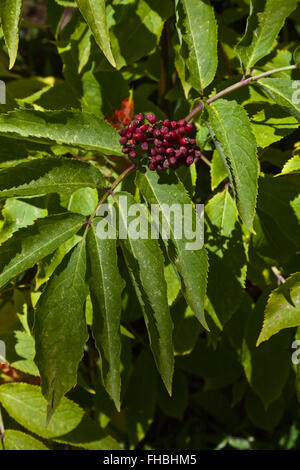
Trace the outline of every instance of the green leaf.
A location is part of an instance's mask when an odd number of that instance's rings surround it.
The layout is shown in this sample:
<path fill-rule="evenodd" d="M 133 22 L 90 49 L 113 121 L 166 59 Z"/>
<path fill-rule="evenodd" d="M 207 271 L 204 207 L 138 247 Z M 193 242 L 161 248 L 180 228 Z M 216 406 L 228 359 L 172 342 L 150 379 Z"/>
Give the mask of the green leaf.
<path fill-rule="evenodd" d="M 236 48 L 237 52 L 247 74 L 248 74 L 256 63 L 262 58 L 271 52 L 274 42 L 284 24 L 285 20 L 293 11 L 297 7 L 298 0 L 285 0 L 283 3 L 282 0 L 251 0 L 250 9 L 250 15 L 247 22 L 246 32 Z"/>
<path fill-rule="evenodd" d="M 152 358 L 146 350 L 143 350 L 137 359 L 133 373 L 131 377 L 124 401 L 125 417 L 129 436 L 131 443 L 135 445 L 143 439 L 153 421 L 156 405 L 157 383 L 157 373 Z"/>
<path fill-rule="evenodd" d="M 294 51 L 293 56 L 294 62 L 299 65 L 300 63 L 300 46 L 298 46 Z"/>
<path fill-rule="evenodd" d="M 257 343 L 259 345 L 283 329 L 295 327 L 300 325 L 300 273 L 295 273 L 290 276 L 283 285 L 272 291 L 269 297 L 265 310 L 264 317 L 264 321 Z"/>
<path fill-rule="evenodd" d="M 269 431 L 271 433 L 273 430 L 279 423 L 282 417 L 286 407 L 286 402 L 284 397 L 280 397 L 280 398 L 272 403 L 266 410 L 262 402 L 258 396 L 250 389 L 246 396 L 246 409 L 247 415 L 253 424 L 258 428 Z"/>
<path fill-rule="evenodd" d="M 242 369 L 232 349 L 227 347 L 223 342 L 218 342 L 218 346 L 214 348 L 212 345 L 208 345 L 207 340 L 203 338 L 199 338 L 195 348 L 190 354 L 176 358 L 179 368 L 205 380 L 205 390 L 211 390 L 223 387 L 235 382 L 240 375 L 241 375 Z"/>
<path fill-rule="evenodd" d="M 44 158 L 25 162 L 10 168 L 0 170 L 0 197 L 27 196 L 46 194 L 57 192 L 70 195 L 78 190 L 88 190 L 87 187 L 94 188 L 105 186 L 105 181 L 100 171 L 91 164 L 82 162 L 74 159 L 60 158 Z M 71 199 L 71 208 L 77 209 L 76 201 L 72 203 Z M 75 194 L 72 199 L 78 199 Z"/>
<path fill-rule="evenodd" d="M 150 54 L 158 45 L 163 28 L 165 20 L 173 14 L 173 6 L 171 0 L 156 0 L 126 0 L 126 2 L 113 0 L 109 2 L 107 10 L 107 18 L 113 55 L 119 70 L 126 65 L 131 64 L 136 64 L 138 60 L 145 56 Z"/>
<path fill-rule="evenodd" d="M 227 171 L 222 159 L 216 149 L 213 154 L 213 157 L 211 163 L 211 167 L 210 171 L 211 177 L 211 186 L 212 190 L 216 189 L 220 183 L 226 179 L 227 177 Z"/>
<path fill-rule="evenodd" d="M 46 144 L 53 143 L 62 144 L 111 155 L 122 155 L 117 131 L 109 124 L 104 120 L 92 114 L 68 110 L 60 111 L 15 110 L 5 114 L 0 114 L 0 134 L 9 137 L 22 139 Z"/>
<path fill-rule="evenodd" d="M 42 395 L 40 387 L 34 386 L 24 383 L 10 383 L 0 386 L 0 402 L 12 418 L 31 432 L 46 439 L 50 439 L 57 442 L 70 444 L 92 450 L 120 450 L 120 447 L 115 440 L 103 432 L 103 430 L 91 419 L 85 413 L 79 406 L 67 398 L 63 398 L 50 423 L 46 426 L 47 403 Z"/>
<path fill-rule="evenodd" d="M 240 305 L 242 300 L 244 285 L 246 278 L 247 267 L 246 246 L 243 241 L 243 234 L 238 219 L 238 213 L 233 200 L 227 188 L 221 193 L 217 193 L 206 205 L 205 212 L 206 224 L 207 228 L 206 233 L 206 247 L 209 253 L 209 265 L 207 297 L 206 309 L 216 324 L 221 330 Z M 222 286 L 222 293 L 220 293 L 220 282 Z"/>
<path fill-rule="evenodd" d="M 14 65 L 16 60 L 18 50 L 19 38 L 19 28 L 22 14 L 23 6 L 23 0 L 2 0 L 1 2 L 0 11 L 2 27 L 3 32 L 6 45 L 8 49 L 9 57 L 9 66 L 10 70 Z"/>
<path fill-rule="evenodd" d="M 95 39 L 98 45 L 104 54 L 113 67 L 117 66 L 116 65 L 112 52 L 111 47 L 106 15 L 106 9 L 105 0 L 76 0 L 79 9 L 92 31 Z"/>
<path fill-rule="evenodd" d="M 298 120 L 286 109 L 276 104 L 262 103 L 255 105 L 254 111 L 258 110 L 251 118 L 251 128 L 256 140 L 258 147 L 265 148 L 276 142 L 280 141 L 284 137 L 295 131 L 299 126 Z M 253 109 L 252 105 L 249 109 Z"/>
<path fill-rule="evenodd" d="M 170 264 L 164 267 L 164 274 L 166 281 L 167 285 L 168 297 L 168 303 L 170 307 L 176 299 L 180 291 L 180 282 L 176 273 L 173 268 L 174 267 Z"/>
<path fill-rule="evenodd" d="M 299 82 L 291 80 L 287 78 L 264 78 L 259 81 L 259 83 L 271 98 L 279 105 L 290 109 L 293 113 L 298 119 L 300 122 L 300 109 L 299 90 Z M 293 85 L 296 84 L 296 87 Z"/>
<path fill-rule="evenodd" d="M 20 431 L 5 429 L 5 439 L 4 443 L 5 447 L 5 450 L 48 450 L 48 448 L 40 441 L 31 436 Z"/>
<path fill-rule="evenodd" d="M 190 242 L 183 233 L 181 239 L 175 237 L 173 224 L 171 223 L 170 210 L 175 202 L 183 211 L 184 205 L 191 205 L 192 203 L 184 187 L 175 174 L 163 175 L 148 170 L 144 173 L 140 172 L 137 173 L 136 182 L 148 204 L 156 204 L 162 215 L 164 227 L 170 231 L 170 240 L 165 240 L 168 256 L 174 267 L 179 277 L 184 295 L 189 305 L 202 325 L 207 328 L 204 312 L 204 300 L 206 292 L 206 287 L 208 267 L 208 263 L 207 254 L 205 248 L 195 249 L 186 246 Z M 197 217 L 193 209 L 193 219 Z M 186 225 L 188 221 L 186 216 Z"/>
<path fill-rule="evenodd" d="M 4 218 L 4 223 L 1 228 L 0 237 L 0 243 L 2 243 L 8 239 L 15 232 L 21 228 L 23 228 L 33 224 L 36 219 L 45 217 L 47 214 L 47 210 L 37 207 L 29 202 L 32 201 L 23 201 L 13 198 L 7 200 L 3 209 L 2 214 Z"/>
<path fill-rule="evenodd" d="M 281 174 L 282 175 L 288 174 L 292 174 L 296 173 L 299 174 L 300 172 L 300 155 L 294 155 L 292 158 L 287 161 L 282 169 Z"/>
<path fill-rule="evenodd" d="M 167 287 L 164 275 L 164 259 L 157 240 L 150 238 L 150 227 L 146 210 L 141 206 L 139 217 L 142 226 L 146 226 L 148 230 L 148 237 L 135 239 L 129 232 L 126 239 L 120 239 L 121 246 L 131 278 L 135 288 L 143 313 L 148 332 L 151 347 L 157 366 L 167 390 L 171 394 L 174 364 L 172 335 L 173 327 L 168 304 Z M 131 206 L 136 203 L 132 195 L 128 193 L 118 193 L 118 204 L 119 220 L 122 221 L 123 227 L 126 227 L 126 223 L 127 209 L 129 212 Z M 128 228 L 135 223 L 136 218 L 128 212 Z"/>
<path fill-rule="evenodd" d="M 84 305 L 87 295 L 87 286 L 85 282 L 86 264 L 85 238 L 64 259 L 62 263 L 57 268 L 39 299 L 35 312 L 34 333 L 36 344 L 36 355 L 35 360 L 40 372 L 43 394 L 48 401 L 47 419 L 49 420 L 58 406 L 62 398 L 77 382 L 77 371 L 78 365 L 83 355 L 84 346 L 88 338 L 85 316 Z"/>
<path fill-rule="evenodd" d="M 82 188 L 75 191 L 71 196 L 68 203 L 68 210 L 72 212 L 81 214 L 87 216 L 92 214 L 95 210 L 98 203 L 98 194 L 97 189 L 93 189 L 89 187 L 85 188 Z"/>
<path fill-rule="evenodd" d="M 103 379 L 106 390 L 113 399 L 118 411 L 120 408 L 120 389 L 121 385 L 120 376 L 120 357 L 121 349 L 120 326 L 122 299 L 121 297 L 124 285 L 124 282 L 119 273 L 116 246 L 116 240 L 112 239 L 102 239 L 97 236 L 97 224 L 100 219 L 96 218 L 89 230 L 87 237 L 87 250 L 90 269 L 88 279 L 90 287 L 90 293 L 93 306 L 93 319 L 92 330 L 96 345 L 101 357 Z"/>
<path fill-rule="evenodd" d="M 268 254 L 272 254 L 280 258 L 286 253 L 290 252 L 293 257 L 300 247 L 299 229 L 300 223 L 300 207 L 299 184 L 299 179 L 298 175 L 288 175 L 274 178 L 269 175 L 263 175 L 259 181 L 259 194 L 257 208 L 260 223 L 262 226 L 267 242 L 265 248 Z M 264 242 L 254 235 L 255 249 L 261 251 L 259 245 Z"/>
<path fill-rule="evenodd" d="M 33 225 L 18 231 L 15 235 L 0 246 L 0 288 L 4 286 L 7 282 L 19 274 L 34 266 L 40 260 L 54 251 L 57 247 L 75 234 L 81 227 L 85 219 L 83 216 L 72 214 L 63 214 L 65 215 L 53 216 L 38 220 Z"/>
<path fill-rule="evenodd" d="M 263 294 L 258 301 L 252 314 L 248 317 L 242 349 L 242 362 L 245 372 L 248 381 L 254 391 L 262 400 L 266 410 L 270 404 L 280 398 L 289 375 L 291 364 L 291 354 L 290 350 L 291 340 L 291 331 L 283 331 L 264 344 L 256 348 L 256 342 L 263 319 L 263 315 L 266 299 L 266 295 Z"/>
<path fill-rule="evenodd" d="M 184 297 L 178 302 L 176 302 L 172 308 L 172 317 L 174 324 L 174 343 L 175 355 L 183 355 L 190 354 L 194 348 L 196 344 L 199 334 L 204 331 L 199 322 L 190 307 L 186 307 L 186 303 Z"/>
<path fill-rule="evenodd" d="M 208 128 L 215 142 L 216 147 L 225 164 L 230 181 L 232 185 L 237 206 L 242 220 L 249 229 L 252 230 L 255 211 L 257 193 L 258 165 L 256 151 L 256 143 L 255 138 L 252 133 L 249 119 L 245 111 L 237 102 L 220 99 L 214 103 L 207 107 L 209 116 Z"/>
<path fill-rule="evenodd" d="M 38 291 L 41 285 L 48 281 L 51 276 L 55 270 L 61 262 L 66 254 L 82 239 L 79 235 L 74 235 L 63 243 L 59 245 L 59 246 L 55 252 L 42 259 L 38 264 L 38 269 L 37 273 L 35 277 L 35 290 Z"/>
<path fill-rule="evenodd" d="M 185 81 L 189 82 L 200 94 L 211 83 L 214 78 L 217 67 L 217 26 L 213 8 L 207 1 L 199 0 L 176 0 L 176 13 L 177 27 L 181 48 L 180 52 L 185 64 L 186 69 L 185 76 Z"/>
<path fill-rule="evenodd" d="M 33 338 L 30 333 L 23 331 L 16 331 L 15 335 L 17 342 L 15 348 L 16 353 L 24 359 L 14 361 L 11 366 L 27 374 L 35 376 L 39 376 L 39 372 L 34 362 L 35 350 L 35 342 Z"/>

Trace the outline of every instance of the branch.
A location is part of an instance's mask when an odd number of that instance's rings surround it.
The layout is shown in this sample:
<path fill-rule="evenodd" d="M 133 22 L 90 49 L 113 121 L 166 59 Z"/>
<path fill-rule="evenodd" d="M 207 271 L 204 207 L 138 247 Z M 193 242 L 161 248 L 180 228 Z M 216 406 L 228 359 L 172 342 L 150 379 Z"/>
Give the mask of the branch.
<path fill-rule="evenodd" d="M 279 72 L 289 70 L 293 70 L 299 68 L 299 64 L 293 64 L 295 65 L 287 66 L 275 69 L 247 78 L 243 77 L 240 81 L 221 91 L 210 98 L 206 102 L 208 105 L 220 98 L 235 90 L 252 83 L 258 80 Z M 203 102 L 200 102 L 200 104 L 186 116 L 185 121 L 189 121 L 197 114 L 203 109 Z"/>
<path fill-rule="evenodd" d="M 130 166 L 124 170 L 121 174 L 114 182 L 110 188 L 106 189 L 106 191 L 93 213 L 90 217 L 85 223 L 89 226 L 91 225 L 93 220 L 96 215 L 99 208 L 114 191 L 117 187 L 127 176 L 129 174 L 136 169 L 136 167 L 131 161 L 131 166 Z"/>

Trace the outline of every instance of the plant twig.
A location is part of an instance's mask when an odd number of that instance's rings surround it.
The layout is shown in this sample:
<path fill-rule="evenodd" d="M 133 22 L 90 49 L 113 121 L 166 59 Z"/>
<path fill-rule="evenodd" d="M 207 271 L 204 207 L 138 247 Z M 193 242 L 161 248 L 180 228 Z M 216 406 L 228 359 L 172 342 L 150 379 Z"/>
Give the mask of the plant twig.
<path fill-rule="evenodd" d="M 275 69 L 253 76 L 246 78 L 245 79 L 244 75 L 240 81 L 226 88 L 213 96 L 206 101 L 207 106 L 208 105 L 222 97 L 240 88 L 258 80 L 269 76 L 276 73 L 287 70 L 293 70 L 299 68 L 298 64 L 293 65 L 287 66 Z M 185 121 L 189 121 L 197 114 L 202 110 L 204 105 L 201 101 L 200 104 L 195 108 L 186 116 Z"/>
<path fill-rule="evenodd" d="M 86 222 L 84 222 L 88 225 L 91 225 L 93 220 L 96 215 L 99 208 L 106 200 L 109 196 L 110 195 L 112 195 L 114 191 L 123 180 L 132 172 L 137 168 L 131 161 L 131 166 L 130 166 L 124 170 L 114 182 L 110 188 L 107 188 L 105 193 L 99 202 L 96 208 L 90 217 L 90 219 Z"/>

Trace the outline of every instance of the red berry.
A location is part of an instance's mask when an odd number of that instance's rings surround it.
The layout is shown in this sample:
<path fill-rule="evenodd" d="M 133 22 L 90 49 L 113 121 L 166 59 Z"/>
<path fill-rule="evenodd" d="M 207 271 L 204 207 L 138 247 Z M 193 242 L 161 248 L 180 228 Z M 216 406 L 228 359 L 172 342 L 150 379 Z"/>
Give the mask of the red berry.
<path fill-rule="evenodd" d="M 185 130 L 188 134 L 189 133 L 194 131 L 194 126 L 191 124 L 186 124 L 185 126 Z"/>
<path fill-rule="evenodd" d="M 130 158 L 136 158 L 137 156 L 137 152 L 135 151 L 131 151 L 129 154 Z"/>
<path fill-rule="evenodd" d="M 154 124 L 156 121 L 156 117 L 155 115 L 151 113 L 147 113 L 145 116 L 148 121 L 152 124 Z"/>
<path fill-rule="evenodd" d="M 140 128 L 140 129 L 142 132 L 146 132 L 148 130 L 149 126 L 148 124 L 143 124 Z"/>
<path fill-rule="evenodd" d="M 121 145 L 125 145 L 126 144 L 128 140 L 127 137 L 124 136 L 120 138 L 119 141 Z"/>
<path fill-rule="evenodd" d="M 149 166 L 150 171 L 154 171 L 155 169 L 155 165 L 152 163 L 150 163 Z"/>

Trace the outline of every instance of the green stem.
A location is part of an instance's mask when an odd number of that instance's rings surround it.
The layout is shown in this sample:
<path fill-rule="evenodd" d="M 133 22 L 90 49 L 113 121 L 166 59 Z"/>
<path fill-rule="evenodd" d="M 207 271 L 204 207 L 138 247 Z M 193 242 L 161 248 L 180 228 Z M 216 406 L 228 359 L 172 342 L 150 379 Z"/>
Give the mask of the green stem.
<path fill-rule="evenodd" d="M 216 94 L 207 100 L 206 103 L 208 105 L 222 97 L 242 87 L 250 84 L 262 78 L 264 78 L 276 73 L 288 70 L 293 70 L 299 68 L 299 64 L 294 64 L 296 65 L 287 66 L 275 69 L 247 78 L 243 77 L 240 81 L 232 85 Z M 203 102 L 200 102 L 200 104 L 186 116 L 185 121 L 189 121 L 197 114 L 202 110 L 204 106 Z"/>
<path fill-rule="evenodd" d="M 134 164 L 130 164 L 132 165 L 130 166 L 124 170 L 114 182 L 111 187 L 107 190 L 99 202 L 96 208 L 90 217 L 90 218 L 87 223 L 90 225 L 96 215 L 99 208 L 106 200 L 118 186 L 132 171 L 136 170 L 136 166 Z"/>

